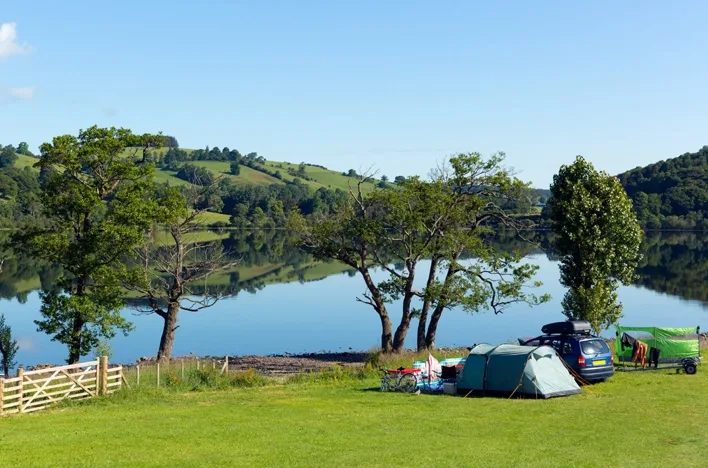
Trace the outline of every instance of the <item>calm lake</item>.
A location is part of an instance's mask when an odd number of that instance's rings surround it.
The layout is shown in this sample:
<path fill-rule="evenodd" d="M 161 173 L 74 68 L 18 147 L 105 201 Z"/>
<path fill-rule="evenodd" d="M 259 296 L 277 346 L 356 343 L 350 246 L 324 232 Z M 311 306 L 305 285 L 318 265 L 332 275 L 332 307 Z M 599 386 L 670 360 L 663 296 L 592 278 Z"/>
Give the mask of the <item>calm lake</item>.
<path fill-rule="evenodd" d="M 241 263 L 238 268 L 213 280 L 228 296 L 209 309 L 196 313 L 182 312 L 173 355 L 237 355 L 359 350 L 366 350 L 379 344 L 379 320 L 369 306 L 356 302 L 354 298 L 365 290 L 361 278 L 338 263 L 318 263 L 274 234 L 222 234 L 216 235 Z M 641 250 L 644 255 L 635 284 L 620 290 L 620 300 L 625 304 L 622 324 L 636 326 L 708 326 L 708 235 L 689 233 L 649 233 Z M 468 314 L 460 310 L 447 311 L 439 327 L 437 345 L 442 346 L 467 346 L 477 342 L 500 343 L 522 336 L 538 335 L 543 324 L 564 319 L 559 305 L 565 290 L 558 283 L 558 263 L 541 249 L 508 239 L 500 242 L 504 249 L 523 249 L 526 261 L 541 266 L 536 278 L 545 284 L 537 292 L 552 294 L 552 302 L 531 308 L 525 305 L 513 306 L 500 315 L 490 313 Z M 38 290 L 52 284 L 60 272 L 48 265 L 34 264 L 31 260 L 7 259 L 0 277 L 0 308 L 20 345 L 17 361 L 25 366 L 43 363 L 61 363 L 66 357 L 66 348 L 38 331 L 33 321 L 39 317 L 40 302 Z M 129 363 L 141 357 L 155 355 L 161 331 L 161 319 L 156 316 L 139 314 L 129 306 L 123 313 L 134 322 L 135 330 L 126 337 L 118 336 L 111 343 L 113 362 Z M 407 345 L 415 347 L 414 321 Z M 395 325 L 398 306 L 390 306 Z M 382 280 L 387 275 L 379 270 L 375 276 Z M 537 234 L 539 240 L 543 246 L 542 234 Z"/>

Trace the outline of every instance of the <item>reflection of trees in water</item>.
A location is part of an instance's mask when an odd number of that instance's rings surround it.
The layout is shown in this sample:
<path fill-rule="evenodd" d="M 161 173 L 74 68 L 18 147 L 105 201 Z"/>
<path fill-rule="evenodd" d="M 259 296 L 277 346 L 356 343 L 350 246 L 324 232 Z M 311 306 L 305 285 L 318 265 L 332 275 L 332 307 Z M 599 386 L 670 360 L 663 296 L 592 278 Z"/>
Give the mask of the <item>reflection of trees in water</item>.
<path fill-rule="evenodd" d="M 645 287 L 652 290 L 686 299 L 708 302 L 708 237 L 705 233 L 671 232 L 651 232 L 646 234 L 641 250 L 643 257 L 637 268 L 637 278 L 634 282 L 635 285 Z M 528 237 L 541 247 L 532 247 L 510 233 L 504 233 L 491 241 L 501 249 L 508 251 L 518 250 L 525 254 L 544 253 L 549 260 L 558 260 L 557 256 L 553 251 L 550 232 L 540 231 Z"/>
<path fill-rule="evenodd" d="M 325 277 L 308 277 L 309 270 L 314 266 L 312 257 L 291 243 L 283 230 L 271 230 L 269 231 L 237 231 L 221 241 L 223 249 L 230 253 L 229 260 L 238 260 L 238 266 L 222 275 L 217 275 L 212 281 L 201 284 L 193 284 L 190 288 L 195 295 L 205 294 L 235 297 L 242 291 L 255 294 L 269 284 L 297 281 L 301 283 L 323 279 Z M 141 300 L 131 299 L 128 305 L 137 305 Z"/>
<path fill-rule="evenodd" d="M 20 303 L 24 304 L 27 300 L 29 293 L 34 290 L 39 286 L 46 290 L 51 289 L 56 283 L 57 278 L 61 275 L 62 269 L 58 266 L 49 264 L 43 261 L 34 259 L 24 256 L 17 256 L 4 259 L 2 271 L 0 274 L 0 299 L 17 299 Z"/>
<path fill-rule="evenodd" d="M 202 294 L 206 291 L 235 297 L 242 291 L 255 294 L 269 284 L 297 281 L 303 283 L 321 279 L 328 274 L 314 275 L 308 274 L 313 265 L 312 257 L 292 244 L 282 230 L 234 232 L 222 241 L 223 248 L 230 252 L 232 257 L 240 260 L 239 265 L 211 284 L 193 287 L 195 294 Z M 708 302 L 708 236 L 702 233 L 684 233 L 647 233 L 642 248 L 643 258 L 637 269 L 638 277 L 634 284 L 653 290 L 687 299 Z M 62 272 L 59 267 L 29 258 L 5 256 L 0 279 L 0 299 L 15 299 L 22 303 L 26 301 L 29 293 L 39 285 L 43 291 L 54 287 Z M 551 261 L 558 258 L 552 253 L 550 233 L 546 231 L 524 233 L 525 238 L 534 242 L 529 243 L 510 232 L 504 233 L 486 240 L 499 249 L 508 252 L 518 251 L 524 255 L 545 254 Z M 345 275 L 356 276 L 356 270 L 346 270 Z"/>
<path fill-rule="evenodd" d="M 642 253 L 644 257 L 637 268 L 638 278 L 634 283 L 655 291 L 677 296 L 683 299 L 708 302 L 708 236 L 702 233 L 648 233 L 642 247 Z"/>

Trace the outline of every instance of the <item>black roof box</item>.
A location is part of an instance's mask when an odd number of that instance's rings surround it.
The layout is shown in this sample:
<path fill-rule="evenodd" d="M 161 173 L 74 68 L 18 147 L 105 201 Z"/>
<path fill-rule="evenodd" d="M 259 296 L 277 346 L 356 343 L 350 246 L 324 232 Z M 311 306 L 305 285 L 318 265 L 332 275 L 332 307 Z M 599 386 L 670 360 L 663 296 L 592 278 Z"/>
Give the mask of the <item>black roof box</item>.
<path fill-rule="evenodd" d="M 544 325 L 541 329 L 542 333 L 547 334 L 581 334 L 586 335 L 591 333 L 591 324 L 587 321 L 582 320 L 578 321 L 573 321 L 557 322 Z"/>

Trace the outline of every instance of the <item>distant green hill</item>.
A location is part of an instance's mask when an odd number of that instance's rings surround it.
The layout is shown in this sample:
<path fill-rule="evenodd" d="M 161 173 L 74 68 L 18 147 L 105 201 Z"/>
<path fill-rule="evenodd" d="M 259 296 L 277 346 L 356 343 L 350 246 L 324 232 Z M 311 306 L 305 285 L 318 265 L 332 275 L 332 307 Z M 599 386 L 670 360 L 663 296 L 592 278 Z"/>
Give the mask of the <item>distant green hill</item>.
<path fill-rule="evenodd" d="M 230 161 L 216 160 L 191 160 L 186 163 L 206 168 L 216 175 L 226 177 L 237 183 L 261 185 L 283 184 L 298 179 L 315 190 L 319 188 L 339 189 L 348 191 L 350 187 L 356 187 L 357 178 L 346 176 L 341 172 L 306 163 L 304 177 L 298 174 L 299 164 L 267 160 L 263 163 L 241 163 L 240 168 L 240 174 L 236 176 L 230 174 Z M 188 183 L 176 177 L 176 172 L 159 167 L 155 177 L 157 182 L 168 182 L 174 185 L 184 185 Z M 169 148 L 150 151 L 158 159 L 164 157 Z M 365 192 L 373 190 L 380 181 L 376 180 L 363 186 Z M 128 148 L 125 152 L 126 156 L 135 154 L 135 150 Z M 195 150 L 191 149 L 179 148 L 191 155 Z M 273 177 L 274 173 L 279 173 L 281 178 Z"/>
<path fill-rule="evenodd" d="M 680 156 L 643 167 L 636 168 L 619 175 L 618 178 L 633 201 L 639 220 L 644 227 L 651 229 L 708 229 L 708 146 L 705 146 L 695 153 L 687 153 Z"/>
<path fill-rule="evenodd" d="M 17 154 L 18 158 L 14 165 L 16 167 L 19 169 L 23 169 L 26 167 L 31 167 L 38 162 L 37 158 L 21 154 Z"/>

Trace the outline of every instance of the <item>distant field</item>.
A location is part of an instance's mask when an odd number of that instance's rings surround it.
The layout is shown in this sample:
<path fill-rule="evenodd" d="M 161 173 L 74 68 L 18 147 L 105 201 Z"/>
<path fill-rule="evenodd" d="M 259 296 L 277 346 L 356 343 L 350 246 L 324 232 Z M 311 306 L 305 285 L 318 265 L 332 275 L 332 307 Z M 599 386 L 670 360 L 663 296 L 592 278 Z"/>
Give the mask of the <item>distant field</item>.
<path fill-rule="evenodd" d="M 14 165 L 16 167 L 19 169 L 23 169 L 26 167 L 31 167 L 38 162 L 38 159 L 33 157 L 19 154 L 17 154 L 18 158 Z"/>
<path fill-rule="evenodd" d="M 274 161 L 268 161 L 263 165 L 265 170 L 281 172 L 282 180 L 260 171 L 243 165 L 240 166 L 240 174 L 236 176 L 230 174 L 230 161 L 189 161 L 190 164 L 206 168 L 217 175 L 229 178 L 236 183 L 260 185 L 282 184 L 286 182 L 291 182 L 297 177 L 287 173 L 289 167 L 297 171 L 299 164 Z M 318 167 L 307 165 L 306 170 L 306 175 L 313 180 L 300 179 L 314 190 L 321 188 L 340 189 L 346 191 L 356 186 L 357 179 L 345 176 L 340 172 L 333 170 L 326 170 Z M 173 171 L 159 169 L 155 170 L 155 183 L 168 183 L 174 186 L 186 185 L 189 183 L 176 177 Z M 19 168 L 30 167 L 36 163 L 38 159 L 18 154 L 18 159 L 14 166 Z M 123 156 L 128 157 L 140 156 L 142 152 L 130 148 L 123 151 Z M 368 183 L 363 186 L 365 192 L 371 192 L 375 187 L 375 183 Z M 165 154 L 169 148 L 163 148 L 151 151 L 161 154 Z M 189 154 L 195 150 L 182 148 Z"/>
<path fill-rule="evenodd" d="M 240 167 L 240 174 L 236 176 L 229 174 L 230 170 L 230 162 L 226 161 L 190 161 L 189 164 L 206 168 L 217 175 L 221 175 L 230 179 L 237 183 L 244 183 L 258 185 L 262 185 L 283 184 L 283 181 L 264 173 L 242 165 Z"/>
<path fill-rule="evenodd" d="M 348 192 L 350 187 L 356 187 L 357 179 L 343 175 L 339 172 L 318 167 L 307 165 L 304 173 L 315 181 L 303 181 L 315 189 L 322 187 L 333 189 L 340 189 Z M 300 165 L 285 162 L 271 161 L 266 161 L 265 166 L 271 170 L 279 170 L 283 174 L 283 178 L 290 181 L 297 177 L 291 175 L 287 172 L 289 168 L 297 171 Z M 368 183 L 363 186 L 365 192 L 369 192 L 375 188 L 375 183 Z"/>

